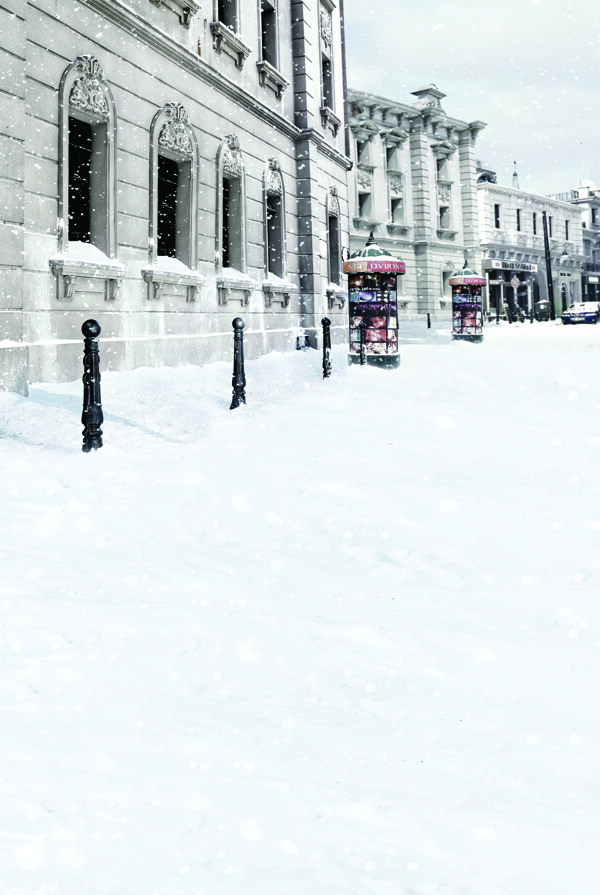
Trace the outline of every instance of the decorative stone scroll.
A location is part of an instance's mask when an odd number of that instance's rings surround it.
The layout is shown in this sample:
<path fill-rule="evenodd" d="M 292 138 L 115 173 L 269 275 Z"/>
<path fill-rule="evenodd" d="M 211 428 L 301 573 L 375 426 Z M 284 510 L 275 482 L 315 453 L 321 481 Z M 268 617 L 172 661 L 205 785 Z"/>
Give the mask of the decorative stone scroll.
<path fill-rule="evenodd" d="M 266 192 L 272 195 L 282 195 L 282 188 L 280 162 L 274 158 L 269 158 L 266 171 L 265 186 Z"/>
<path fill-rule="evenodd" d="M 394 174 L 389 176 L 389 185 L 391 192 L 395 194 L 399 194 L 403 192 L 403 174 Z"/>
<path fill-rule="evenodd" d="M 188 158 L 193 157 L 193 147 L 189 132 L 189 122 L 187 113 L 183 105 L 178 103 L 169 103 L 164 106 L 163 111 L 168 117 L 161 129 L 158 141 L 160 147 L 180 156 Z"/>
<path fill-rule="evenodd" d="M 328 214 L 332 216 L 339 217 L 340 213 L 340 208 L 338 194 L 336 186 L 330 186 L 329 190 L 328 205 Z"/>
<path fill-rule="evenodd" d="M 372 177 L 370 173 L 366 171 L 358 169 L 356 177 L 359 186 L 370 190 L 372 185 Z"/>
<path fill-rule="evenodd" d="M 237 134 L 227 134 L 224 139 L 225 141 L 223 151 L 223 174 L 229 177 L 238 178 L 242 176 L 243 170 L 243 165 L 239 138 Z"/>
<path fill-rule="evenodd" d="M 332 44 L 332 24 L 330 12 L 322 9 L 320 12 L 320 32 L 323 45 L 328 48 L 331 48 Z"/>
<path fill-rule="evenodd" d="M 75 109 L 89 114 L 97 118 L 108 119 L 110 114 L 108 102 L 105 93 L 105 78 L 101 64 L 94 56 L 88 55 L 78 56 L 75 68 L 82 73 L 74 82 L 69 95 L 69 105 Z"/>

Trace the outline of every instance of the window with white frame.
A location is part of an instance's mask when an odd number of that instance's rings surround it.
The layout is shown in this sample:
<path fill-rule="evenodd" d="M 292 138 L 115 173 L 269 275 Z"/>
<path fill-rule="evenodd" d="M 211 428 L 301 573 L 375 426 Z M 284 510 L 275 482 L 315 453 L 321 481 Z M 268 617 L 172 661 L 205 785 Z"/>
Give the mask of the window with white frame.
<path fill-rule="evenodd" d="M 233 268 L 241 272 L 246 271 L 246 235 L 245 200 L 245 172 L 239 139 L 236 134 L 227 134 L 221 143 L 217 156 L 217 182 L 220 186 L 220 191 L 217 196 L 217 230 L 216 234 L 217 254 L 217 266 L 221 269 Z"/>
<path fill-rule="evenodd" d="M 196 260 L 197 173 L 198 159 L 197 143 L 185 109 L 180 103 L 167 103 L 155 115 L 150 128 L 150 181 L 151 185 L 150 206 L 150 260 L 152 264 L 162 257 L 176 258 L 189 268 L 195 268 Z"/>
<path fill-rule="evenodd" d="M 285 213 L 285 192 L 279 162 L 272 157 L 268 161 L 263 178 L 263 197 L 264 201 L 265 265 L 267 272 L 284 279 L 286 275 Z"/>
<path fill-rule="evenodd" d="M 60 118 L 59 175 L 59 190 L 60 248 L 65 249 L 69 242 L 90 243 L 110 258 L 116 254 L 116 200 L 115 181 L 116 159 L 116 117 L 114 101 L 99 61 L 94 56 L 80 56 L 64 73 L 59 90 Z"/>
<path fill-rule="evenodd" d="M 259 0 L 260 38 L 260 58 L 277 69 L 278 63 L 277 10 L 277 0 Z"/>

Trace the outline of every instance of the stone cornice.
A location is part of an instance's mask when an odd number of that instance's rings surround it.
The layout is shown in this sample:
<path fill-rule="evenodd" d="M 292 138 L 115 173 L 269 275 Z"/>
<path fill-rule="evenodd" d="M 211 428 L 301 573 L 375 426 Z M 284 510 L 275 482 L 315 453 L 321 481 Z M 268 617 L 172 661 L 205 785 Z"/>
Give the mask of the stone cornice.
<path fill-rule="evenodd" d="M 308 128 L 297 133 L 296 142 L 300 143 L 306 140 L 314 144 L 319 152 L 337 163 L 349 171 L 353 166 L 353 162 L 347 157 L 333 146 L 327 142 L 317 130 L 313 128 Z"/>
<path fill-rule="evenodd" d="M 138 34 L 138 39 L 225 96 L 229 98 L 246 110 L 272 125 L 294 141 L 298 136 L 299 130 L 293 123 L 264 104 L 258 99 L 221 75 L 196 55 L 183 47 L 173 38 L 161 31 L 126 7 L 111 0 L 87 0 L 86 6 L 122 28 L 129 34 L 133 31 Z"/>
<path fill-rule="evenodd" d="M 567 201 L 562 201 L 512 188 L 496 184 L 492 184 L 487 182 L 477 183 L 477 191 L 488 192 L 493 195 L 504 195 L 510 198 L 519 198 L 524 202 L 531 201 L 540 206 L 544 206 L 553 207 L 565 211 L 568 209 L 571 213 L 575 210 L 582 211 L 575 204 Z"/>

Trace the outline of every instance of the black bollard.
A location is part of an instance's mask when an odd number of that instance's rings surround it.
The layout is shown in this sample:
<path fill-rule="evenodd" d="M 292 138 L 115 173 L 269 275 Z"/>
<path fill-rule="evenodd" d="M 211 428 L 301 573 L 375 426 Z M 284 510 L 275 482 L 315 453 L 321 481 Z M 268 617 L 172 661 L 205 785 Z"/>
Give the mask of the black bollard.
<path fill-rule="evenodd" d="M 366 328 L 365 324 L 361 323 L 359 327 L 360 335 L 360 346 L 359 351 L 360 365 L 366 365 L 366 350 L 365 346 Z"/>
<path fill-rule="evenodd" d="M 328 378 L 331 374 L 332 370 L 331 365 L 331 321 L 328 317 L 324 317 L 321 322 L 323 327 L 323 378 Z"/>
<path fill-rule="evenodd" d="M 431 327 L 431 317 L 429 311 L 427 314 L 427 328 L 430 329 Z"/>
<path fill-rule="evenodd" d="M 98 337 L 101 331 L 100 325 L 94 320 L 90 319 L 84 322 L 81 329 L 84 336 L 84 352 L 83 363 L 84 367 L 83 382 L 83 410 L 81 420 L 84 427 L 82 451 L 86 453 L 103 447 L 102 434 L 103 413 L 101 403 L 101 399 Z"/>
<path fill-rule="evenodd" d="M 242 403 L 246 404 L 245 389 L 246 383 L 244 365 L 243 342 L 243 330 L 245 325 L 242 318 L 238 317 L 233 320 L 232 324 L 234 331 L 234 355 L 232 384 L 233 388 L 233 395 L 230 409 L 235 409 Z"/>

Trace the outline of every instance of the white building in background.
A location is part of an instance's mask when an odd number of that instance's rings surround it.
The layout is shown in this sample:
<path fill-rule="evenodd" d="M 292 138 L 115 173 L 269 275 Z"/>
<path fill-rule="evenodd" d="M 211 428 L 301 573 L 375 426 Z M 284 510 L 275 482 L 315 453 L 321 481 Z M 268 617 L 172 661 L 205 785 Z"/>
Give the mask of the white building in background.
<path fill-rule="evenodd" d="M 207 0 L 201 5 L 195 0 L 64 0 L 60 3 L 13 0 L 0 6 L 0 57 L 2 61 L 0 135 L 0 387 L 26 392 L 28 382 L 80 377 L 83 321 L 95 317 L 102 327 L 102 368 L 120 370 L 141 365 L 199 363 L 231 356 L 232 317 L 244 316 L 246 355 L 294 347 L 299 327 L 315 335 L 325 312 L 333 319 L 333 336 L 346 337 L 340 256 L 348 244 L 347 159 L 341 0 Z"/>
<path fill-rule="evenodd" d="M 350 89 L 348 95 L 354 181 L 350 193 L 350 245 L 352 251 L 363 248 L 371 230 L 378 244 L 406 262 L 406 275 L 399 278 L 398 304 L 401 313 L 448 314 L 451 301 L 450 276 L 467 261 L 470 267 L 480 269 L 480 259 L 476 177 L 475 144 L 479 132 L 485 125 L 480 121 L 465 122 L 449 116 L 442 107 L 443 93 L 431 84 L 413 92 L 414 103 L 406 104 Z"/>
<path fill-rule="evenodd" d="M 582 295 L 584 300 L 600 301 L 600 190 L 590 181 L 583 179 L 574 190 L 551 197 L 574 204 L 582 213 L 582 234 L 584 259 L 582 275 Z"/>
<path fill-rule="evenodd" d="M 478 166 L 478 179 L 479 223 L 482 255 L 481 268 L 488 281 L 485 311 L 491 316 L 531 312 L 533 304 L 548 296 L 544 236 L 544 213 L 546 221 L 555 307 L 556 314 L 560 314 L 569 304 L 582 299 L 582 270 L 584 259 L 581 209 L 568 202 L 527 193 L 519 189 L 516 173 L 511 188 L 496 184 L 494 172 Z"/>

